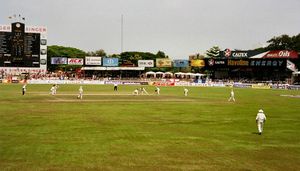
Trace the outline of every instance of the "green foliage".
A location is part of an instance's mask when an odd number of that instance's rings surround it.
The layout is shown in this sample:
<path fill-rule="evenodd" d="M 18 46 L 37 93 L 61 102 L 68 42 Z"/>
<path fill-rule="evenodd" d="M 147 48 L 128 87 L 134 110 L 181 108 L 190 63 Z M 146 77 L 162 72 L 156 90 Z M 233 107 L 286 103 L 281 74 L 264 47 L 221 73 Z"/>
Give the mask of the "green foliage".
<path fill-rule="evenodd" d="M 87 55 L 90 56 L 98 56 L 103 57 L 107 56 L 106 52 L 102 49 L 98 49 L 100 50 L 97 50 L 93 52 L 94 51 L 90 52 L 87 52 Z"/>
<path fill-rule="evenodd" d="M 274 37 L 266 42 L 270 44 L 264 49 L 269 50 L 294 50 L 299 52 L 300 50 L 300 32 L 298 35 L 290 37 L 290 36 L 285 34 L 277 37 Z"/>
<path fill-rule="evenodd" d="M 220 48 L 217 46 L 213 46 L 213 47 L 206 51 L 206 56 L 209 58 L 215 58 L 220 57 Z"/>

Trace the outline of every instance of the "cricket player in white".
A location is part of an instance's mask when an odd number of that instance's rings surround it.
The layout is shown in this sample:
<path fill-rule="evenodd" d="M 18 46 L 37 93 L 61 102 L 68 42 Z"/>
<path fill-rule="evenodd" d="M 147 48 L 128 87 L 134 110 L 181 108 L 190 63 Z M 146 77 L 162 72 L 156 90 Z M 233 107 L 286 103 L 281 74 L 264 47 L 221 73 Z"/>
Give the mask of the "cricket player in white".
<path fill-rule="evenodd" d="M 26 88 L 27 84 L 24 84 L 22 88 L 22 95 L 25 95 L 26 91 Z"/>
<path fill-rule="evenodd" d="M 265 120 L 266 122 L 266 118 L 265 114 L 264 114 L 262 109 L 260 109 L 256 117 L 256 121 L 258 128 L 259 135 L 261 135 L 263 131 L 263 127 Z"/>
<path fill-rule="evenodd" d="M 139 94 L 139 90 L 137 89 L 135 89 L 132 94 L 134 95 L 138 95 Z"/>
<path fill-rule="evenodd" d="M 80 99 L 84 98 L 83 97 L 83 89 L 81 85 L 79 89 L 79 94 L 77 98 Z"/>
<path fill-rule="evenodd" d="M 187 96 L 188 94 L 188 89 L 186 88 L 184 88 L 184 96 Z"/>
<path fill-rule="evenodd" d="M 158 87 L 157 86 L 155 91 L 157 95 L 160 95 L 160 88 Z"/>
<path fill-rule="evenodd" d="M 56 93 L 56 89 L 55 85 L 53 85 L 50 90 L 50 94 L 53 95 L 57 94 Z"/>
<path fill-rule="evenodd" d="M 230 101 L 232 100 L 234 102 L 235 102 L 234 93 L 233 89 L 232 89 L 230 94 L 230 98 L 227 100 Z"/>

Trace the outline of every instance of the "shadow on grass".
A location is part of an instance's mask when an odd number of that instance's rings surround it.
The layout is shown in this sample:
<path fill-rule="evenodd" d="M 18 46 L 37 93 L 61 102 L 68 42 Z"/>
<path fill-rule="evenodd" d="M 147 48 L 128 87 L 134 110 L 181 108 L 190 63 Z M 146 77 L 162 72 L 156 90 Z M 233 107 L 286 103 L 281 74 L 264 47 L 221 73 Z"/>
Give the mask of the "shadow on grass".
<path fill-rule="evenodd" d="M 252 132 L 252 134 L 261 135 L 257 132 Z"/>

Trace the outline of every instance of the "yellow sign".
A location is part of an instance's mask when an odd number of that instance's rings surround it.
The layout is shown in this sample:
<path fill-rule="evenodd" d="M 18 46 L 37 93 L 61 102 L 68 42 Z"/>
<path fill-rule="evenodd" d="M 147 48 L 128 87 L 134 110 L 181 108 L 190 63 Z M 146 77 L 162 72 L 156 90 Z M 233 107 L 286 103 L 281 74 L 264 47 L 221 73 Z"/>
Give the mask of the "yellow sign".
<path fill-rule="evenodd" d="M 196 60 L 191 60 L 191 66 L 196 67 L 201 67 L 205 66 L 205 61 L 204 60 L 194 59 Z"/>
<path fill-rule="evenodd" d="M 171 60 L 167 58 L 157 58 L 156 61 L 156 67 L 172 67 L 172 60 Z"/>

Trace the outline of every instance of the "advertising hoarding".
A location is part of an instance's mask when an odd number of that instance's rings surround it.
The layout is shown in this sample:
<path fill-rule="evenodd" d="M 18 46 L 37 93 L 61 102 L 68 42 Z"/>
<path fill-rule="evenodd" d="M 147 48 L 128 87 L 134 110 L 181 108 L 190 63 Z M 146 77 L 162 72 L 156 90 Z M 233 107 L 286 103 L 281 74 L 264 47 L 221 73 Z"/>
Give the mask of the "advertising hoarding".
<path fill-rule="evenodd" d="M 201 67 L 205 66 L 205 61 L 200 59 L 194 59 L 196 60 L 191 60 L 191 66 L 196 67 Z"/>
<path fill-rule="evenodd" d="M 138 60 L 138 66 L 141 67 L 154 67 L 154 61 L 152 60 Z"/>
<path fill-rule="evenodd" d="M 111 66 L 112 67 L 119 66 L 119 59 L 117 58 L 103 58 L 103 66 Z"/>
<path fill-rule="evenodd" d="M 156 67 L 172 67 L 172 60 L 171 60 L 167 58 L 157 58 L 156 61 Z"/>
<path fill-rule="evenodd" d="M 83 65 L 83 58 L 68 58 L 68 65 Z"/>
<path fill-rule="evenodd" d="M 187 60 L 174 60 L 173 63 L 173 67 L 182 67 L 182 68 L 190 66 L 189 65 L 189 61 Z"/>
<path fill-rule="evenodd" d="M 95 57 L 87 56 L 85 58 L 85 65 L 101 65 L 101 59 L 103 58 L 99 57 Z"/>
<path fill-rule="evenodd" d="M 68 63 L 68 59 L 65 57 L 52 57 L 51 60 L 51 64 L 57 65 L 60 64 L 67 64 Z"/>

